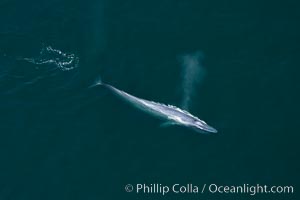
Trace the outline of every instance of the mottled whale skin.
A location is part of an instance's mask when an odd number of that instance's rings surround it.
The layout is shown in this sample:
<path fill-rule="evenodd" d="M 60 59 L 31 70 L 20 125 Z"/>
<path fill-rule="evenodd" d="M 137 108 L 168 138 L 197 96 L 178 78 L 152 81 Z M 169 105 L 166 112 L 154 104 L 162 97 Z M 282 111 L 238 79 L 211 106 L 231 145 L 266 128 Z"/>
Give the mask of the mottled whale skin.
<path fill-rule="evenodd" d="M 143 99 L 136 97 L 118 89 L 110 85 L 99 82 L 94 85 L 99 85 L 103 86 L 111 91 L 116 95 L 128 102 L 137 108 L 157 117 L 165 121 L 161 126 L 164 127 L 171 125 L 178 125 L 187 127 L 192 129 L 198 132 L 206 134 L 211 133 L 217 133 L 217 130 L 198 118 L 187 111 L 181 109 L 175 106 L 163 104 Z"/>

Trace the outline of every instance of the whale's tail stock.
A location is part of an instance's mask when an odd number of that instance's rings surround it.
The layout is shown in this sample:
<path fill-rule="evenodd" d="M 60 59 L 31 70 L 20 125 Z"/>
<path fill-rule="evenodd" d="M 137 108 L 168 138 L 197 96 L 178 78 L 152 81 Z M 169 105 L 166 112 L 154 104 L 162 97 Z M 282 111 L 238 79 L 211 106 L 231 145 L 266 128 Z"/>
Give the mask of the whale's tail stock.
<path fill-rule="evenodd" d="M 103 83 L 101 77 L 100 76 L 96 78 L 93 84 L 88 87 L 91 88 L 92 88 L 99 85 L 103 85 Z"/>

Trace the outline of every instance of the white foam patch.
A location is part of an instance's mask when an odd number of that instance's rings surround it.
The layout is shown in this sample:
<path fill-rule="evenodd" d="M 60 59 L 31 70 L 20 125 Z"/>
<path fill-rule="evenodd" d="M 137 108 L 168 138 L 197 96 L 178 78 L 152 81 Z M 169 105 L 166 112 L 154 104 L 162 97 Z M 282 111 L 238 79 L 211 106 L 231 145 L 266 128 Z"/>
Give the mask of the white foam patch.
<path fill-rule="evenodd" d="M 59 69 L 63 71 L 67 71 L 72 70 L 78 67 L 79 65 L 79 59 L 75 54 L 69 53 L 65 53 L 57 49 L 52 48 L 51 46 L 48 46 L 43 48 L 40 52 L 38 57 L 36 58 L 23 58 L 23 60 L 30 62 L 37 65 L 46 65 L 48 64 L 56 66 Z"/>

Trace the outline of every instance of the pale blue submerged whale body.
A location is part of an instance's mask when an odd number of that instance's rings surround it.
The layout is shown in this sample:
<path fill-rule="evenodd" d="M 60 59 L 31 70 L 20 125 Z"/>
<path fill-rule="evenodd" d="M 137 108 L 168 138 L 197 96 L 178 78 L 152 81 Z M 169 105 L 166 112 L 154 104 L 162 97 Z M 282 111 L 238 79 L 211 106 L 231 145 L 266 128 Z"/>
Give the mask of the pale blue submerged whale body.
<path fill-rule="evenodd" d="M 143 99 L 136 97 L 118 89 L 112 86 L 101 82 L 98 82 L 92 86 L 101 85 L 113 92 L 114 94 L 128 102 L 137 108 L 144 111 L 149 114 L 153 115 L 165 121 L 161 126 L 166 127 L 172 125 L 177 125 L 186 127 L 194 130 L 198 132 L 206 134 L 211 133 L 217 133 L 216 129 L 210 126 L 205 122 L 187 111 L 181 109 L 175 106 L 163 104 Z"/>

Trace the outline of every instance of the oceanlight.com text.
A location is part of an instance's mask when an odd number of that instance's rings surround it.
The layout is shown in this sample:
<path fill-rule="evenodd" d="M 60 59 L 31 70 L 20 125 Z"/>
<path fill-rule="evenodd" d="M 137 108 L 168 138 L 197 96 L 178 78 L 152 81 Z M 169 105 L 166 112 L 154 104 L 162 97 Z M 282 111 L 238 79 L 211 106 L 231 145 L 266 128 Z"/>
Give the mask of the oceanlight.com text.
<path fill-rule="evenodd" d="M 294 186 L 271 186 L 258 184 L 252 185 L 248 184 L 234 185 L 226 185 L 210 184 L 206 184 L 198 185 L 190 183 L 186 184 L 182 184 L 176 183 L 171 185 L 156 183 L 150 184 L 141 183 L 137 184 L 127 184 L 124 191 L 139 194 L 153 194 L 166 195 L 171 193 L 176 194 L 202 194 L 206 193 L 215 194 L 247 194 L 252 196 L 259 194 L 294 194 Z"/>

